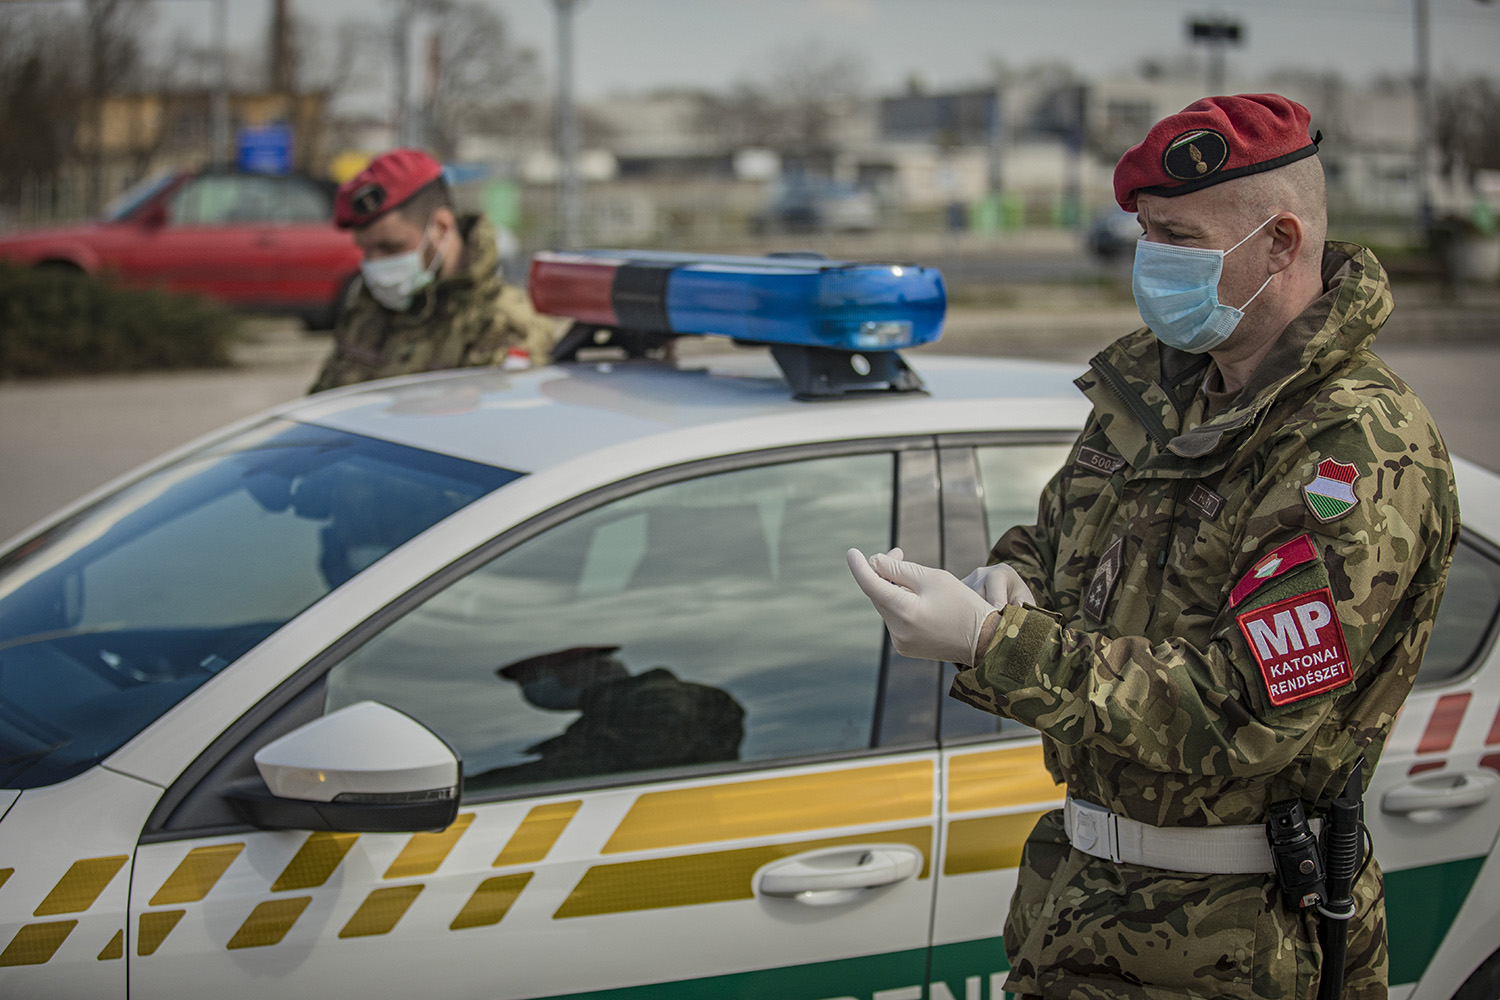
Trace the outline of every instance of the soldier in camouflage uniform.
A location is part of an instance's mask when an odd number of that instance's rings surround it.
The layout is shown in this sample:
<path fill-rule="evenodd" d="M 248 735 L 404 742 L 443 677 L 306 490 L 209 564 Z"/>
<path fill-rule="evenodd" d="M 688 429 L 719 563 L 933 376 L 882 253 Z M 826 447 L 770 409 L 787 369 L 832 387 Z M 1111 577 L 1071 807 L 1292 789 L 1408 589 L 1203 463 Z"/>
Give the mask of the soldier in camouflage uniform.
<path fill-rule="evenodd" d="M 441 369 L 493 364 L 522 367 L 545 362 L 553 340 L 553 321 L 535 313 L 525 292 L 501 279 L 495 229 L 482 215 L 456 216 L 437 162 L 418 150 L 398 149 L 375 158 L 365 170 L 340 187 L 336 199 L 336 222 L 352 230 L 366 258 L 334 331 L 335 347 L 310 391 L 314 392 L 376 378 Z"/>
<path fill-rule="evenodd" d="M 1264 843 L 1271 803 L 1298 799 L 1311 816 L 1342 790 L 1360 756 L 1367 781 L 1418 670 L 1450 565 L 1458 527 L 1457 501 L 1446 447 L 1420 399 L 1372 351 L 1372 339 L 1394 305 L 1384 271 L 1368 249 L 1324 241 L 1322 177 L 1302 106 L 1270 94 L 1202 100 L 1162 122 L 1121 160 L 1114 179 L 1121 207 L 1138 211 L 1145 231 L 1132 284 L 1148 324 L 1102 351 L 1077 383 L 1095 406 L 1070 459 L 1044 490 L 1037 524 L 1009 530 L 969 580 L 902 561 L 900 552 L 849 561 L 904 653 L 960 663 L 953 696 L 1040 730 L 1048 771 L 1068 788 L 1069 808 L 1044 815 L 1028 840 L 1004 935 L 1012 970 L 1005 989 L 1025 996 L 1306 998 L 1316 995 L 1321 958 L 1315 911 L 1292 912 L 1283 904 Z M 1373 860 L 1356 883 L 1343 996 L 1386 997 L 1387 958 L 1381 873 Z M 1161 260 L 1224 250 L 1209 276 L 1227 301 L 1266 300 L 1247 309 L 1190 309 L 1184 272 Z"/>

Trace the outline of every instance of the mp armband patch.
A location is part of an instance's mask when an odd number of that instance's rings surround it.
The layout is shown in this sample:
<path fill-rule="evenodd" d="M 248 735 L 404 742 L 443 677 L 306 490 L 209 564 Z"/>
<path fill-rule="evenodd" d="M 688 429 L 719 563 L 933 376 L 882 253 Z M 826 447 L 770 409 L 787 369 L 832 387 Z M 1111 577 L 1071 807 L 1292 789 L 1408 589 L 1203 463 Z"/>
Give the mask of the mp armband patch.
<path fill-rule="evenodd" d="M 1264 680 L 1270 702 L 1275 707 L 1282 707 L 1341 687 L 1354 679 L 1345 638 L 1335 611 L 1336 606 L 1330 588 L 1324 587 L 1240 614 L 1236 619 Z"/>

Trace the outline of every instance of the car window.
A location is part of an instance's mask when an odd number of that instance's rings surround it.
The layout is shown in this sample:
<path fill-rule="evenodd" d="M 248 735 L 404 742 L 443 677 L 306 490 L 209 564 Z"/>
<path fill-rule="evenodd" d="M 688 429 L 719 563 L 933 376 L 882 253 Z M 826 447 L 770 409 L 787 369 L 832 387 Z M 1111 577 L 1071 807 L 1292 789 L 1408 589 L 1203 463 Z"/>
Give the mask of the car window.
<path fill-rule="evenodd" d="M 1040 494 L 1046 484 L 1065 461 L 1071 448 L 1069 443 L 1045 443 L 983 446 L 975 449 L 980 491 L 988 537 L 992 543 L 1016 524 L 1036 524 Z M 987 737 L 1013 738 L 1035 735 L 1035 731 L 1020 723 L 992 715 L 950 698 L 944 698 L 942 705 L 942 735 L 945 742 Z M 945 671 L 945 680 L 951 681 L 955 671 L 950 665 Z"/>
<path fill-rule="evenodd" d="M 1040 496 L 1045 485 L 1064 463 L 1072 446 L 1064 443 L 988 446 L 976 448 L 976 456 L 988 534 L 992 542 L 1016 524 L 1036 524 Z"/>
<path fill-rule="evenodd" d="M 1475 665 L 1486 647 L 1500 612 L 1500 563 L 1483 552 L 1469 539 L 1461 535 L 1428 646 L 1416 682 L 1421 685 L 1442 683 L 1461 676 Z"/>
<path fill-rule="evenodd" d="M 874 741 L 884 635 L 882 622 L 849 578 L 844 551 L 888 547 L 892 533 L 894 460 L 888 453 L 822 458 L 725 472 L 663 485 L 590 509 L 510 549 L 434 595 L 333 668 L 327 679 L 327 710 L 372 698 L 421 720 L 460 751 L 467 794 L 517 785 L 698 765 L 768 761 L 868 749 Z"/>
<path fill-rule="evenodd" d="M 193 179 L 172 195 L 170 217 L 173 224 L 183 226 L 256 224 L 330 221 L 330 211 L 326 200 L 317 189 L 296 179 L 254 175 L 208 174 Z"/>
<path fill-rule="evenodd" d="M 296 614 L 407 539 L 518 474 L 350 434 L 282 421 L 271 421 L 183 459 L 114 493 L 0 558 L 0 788 L 29 788 L 60 781 L 93 765 Z"/>

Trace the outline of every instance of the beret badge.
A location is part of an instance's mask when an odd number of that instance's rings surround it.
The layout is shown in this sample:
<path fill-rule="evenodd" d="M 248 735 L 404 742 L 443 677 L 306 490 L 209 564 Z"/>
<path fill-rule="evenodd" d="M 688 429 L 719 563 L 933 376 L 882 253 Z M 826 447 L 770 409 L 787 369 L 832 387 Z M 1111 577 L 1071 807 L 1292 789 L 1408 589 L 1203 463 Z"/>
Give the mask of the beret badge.
<path fill-rule="evenodd" d="M 1211 129 L 1195 129 L 1179 134 L 1168 143 L 1162 154 L 1162 167 L 1169 177 L 1182 181 L 1197 180 L 1211 176 L 1223 168 L 1229 157 L 1229 147 L 1226 138 L 1218 131 Z"/>
<path fill-rule="evenodd" d="M 354 211 L 362 216 L 368 216 L 378 211 L 385 201 L 386 195 L 385 189 L 379 184 L 371 183 L 363 186 L 353 192 L 350 198 L 350 204 Z"/>

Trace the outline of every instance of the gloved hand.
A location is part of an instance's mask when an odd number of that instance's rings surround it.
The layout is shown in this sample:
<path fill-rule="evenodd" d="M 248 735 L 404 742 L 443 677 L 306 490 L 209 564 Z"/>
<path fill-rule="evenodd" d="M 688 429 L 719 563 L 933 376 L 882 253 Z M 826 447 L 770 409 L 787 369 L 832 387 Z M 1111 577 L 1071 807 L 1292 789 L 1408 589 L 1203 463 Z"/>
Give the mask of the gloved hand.
<path fill-rule="evenodd" d="M 888 553 L 867 558 L 857 549 L 848 550 L 847 559 L 855 580 L 885 621 L 896 650 L 904 656 L 972 665 L 979 636 L 985 619 L 997 609 L 947 571 L 905 561 L 899 547 Z"/>
<path fill-rule="evenodd" d="M 1036 604 L 1032 592 L 1016 571 L 1005 562 L 976 569 L 961 581 L 995 607 L 1003 607 L 1007 605 Z"/>

